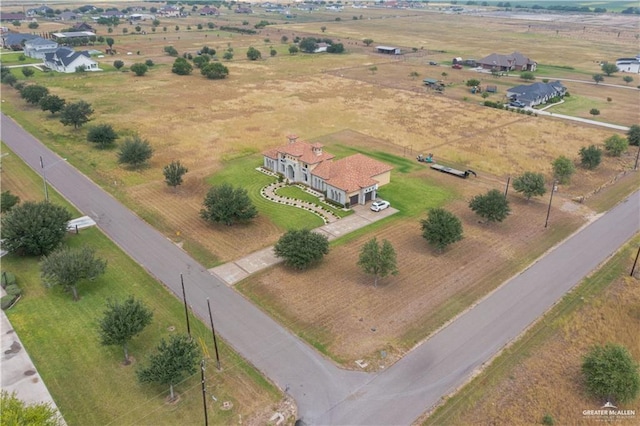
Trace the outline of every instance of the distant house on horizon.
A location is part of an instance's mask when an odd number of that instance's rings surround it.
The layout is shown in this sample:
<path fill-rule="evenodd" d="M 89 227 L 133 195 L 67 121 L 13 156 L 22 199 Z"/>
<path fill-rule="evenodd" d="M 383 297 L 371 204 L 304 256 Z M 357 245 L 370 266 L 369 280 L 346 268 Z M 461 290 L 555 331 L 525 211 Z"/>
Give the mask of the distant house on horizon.
<path fill-rule="evenodd" d="M 300 183 L 324 194 L 327 200 L 346 206 L 363 205 L 367 202 L 376 199 L 378 188 L 390 182 L 390 173 L 393 167 L 384 163 L 361 154 L 357 154 L 334 161 L 334 155 L 324 152 L 322 144 L 299 141 L 296 135 L 288 135 L 288 144 L 263 152 L 263 167 L 268 170 L 281 175 L 290 182 Z"/>
<path fill-rule="evenodd" d="M 40 37 L 33 34 L 7 32 L 2 34 L 2 47 L 9 49 L 16 50 L 22 50 L 23 46 L 26 41 L 35 39 Z"/>
<path fill-rule="evenodd" d="M 66 47 L 60 47 L 53 52 L 46 53 L 44 59 L 44 65 L 48 68 L 54 71 L 66 73 L 72 73 L 77 71 L 79 67 L 84 67 L 84 71 L 103 71 L 98 67 L 98 63 L 92 59 L 87 51 L 74 51 L 73 49 Z"/>
<path fill-rule="evenodd" d="M 499 71 L 535 71 L 538 63 L 518 52 L 514 52 L 509 55 L 505 55 L 494 53 L 486 57 L 476 61 L 476 64 L 484 69 Z"/>
<path fill-rule="evenodd" d="M 616 65 L 620 72 L 629 73 L 640 73 L 640 53 L 634 58 L 618 58 L 616 61 Z"/>

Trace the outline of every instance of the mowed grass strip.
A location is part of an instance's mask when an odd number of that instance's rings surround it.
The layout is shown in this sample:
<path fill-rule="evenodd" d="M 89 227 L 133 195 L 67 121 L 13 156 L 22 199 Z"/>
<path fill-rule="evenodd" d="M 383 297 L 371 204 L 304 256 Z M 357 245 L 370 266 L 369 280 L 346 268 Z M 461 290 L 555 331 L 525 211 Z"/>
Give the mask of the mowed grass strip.
<path fill-rule="evenodd" d="M 153 352 L 162 338 L 168 338 L 171 333 L 186 333 L 183 306 L 177 298 L 129 258 L 95 227 L 67 235 L 64 244 L 74 247 L 90 246 L 96 249 L 98 255 L 108 261 L 106 273 L 95 281 L 78 285 L 81 300 L 73 303 L 71 295 L 58 288 L 46 288 L 42 285 L 37 258 L 10 256 L 3 257 L 2 270 L 14 272 L 24 293 L 19 303 L 6 313 L 69 425 L 105 424 L 196 424 L 202 422 L 202 404 L 199 372 L 175 387 L 181 398 L 177 404 L 165 403 L 168 387 L 138 384 L 135 369 L 146 364 L 146 356 Z M 212 334 L 203 323 L 192 317 L 191 324 L 192 334 L 204 350 L 207 361 L 207 390 L 219 400 L 209 400 L 209 421 L 215 424 L 230 424 L 240 415 L 247 419 L 281 399 L 277 389 L 219 339 L 223 372 L 214 369 Z M 123 349 L 115 346 L 104 347 L 100 345 L 96 328 L 108 299 L 122 300 L 130 295 L 140 299 L 154 312 L 152 324 L 130 342 L 129 351 L 135 362 L 129 366 L 122 366 Z M 25 166 L 13 153 L 2 158 L 3 189 L 20 195 L 23 201 L 40 199 L 38 176 Z M 233 410 L 221 411 L 221 404 L 224 400 L 234 402 Z M 61 197 L 50 188 L 51 201 L 55 202 Z"/>
<path fill-rule="evenodd" d="M 339 217 L 345 217 L 353 214 L 353 210 L 345 210 L 338 208 L 332 206 L 326 203 L 321 202 L 318 198 L 311 194 L 296 186 L 288 186 L 280 188 L 275 192 L 279 195 L 284 197 L 288 197 L 307 202 L 316 204 L 330 211 L 334 214 Z"/>
<path fill-rule="evenodd" d="M 503 351 L 484 371 L 422 421 L 424 426 L 448 424 L 471 425 L 490 421 L 499 424 L 537 424 L 547 412 L 560 424 L 572 424 L 583 421 L 581 414 L 583 409 L 598 408 L 603 404 L 588 397 L 580 381 L 579 369 L 574 360 L 574 365 L 565 365 L 567 352 L 576 352 L 575 340 L 581 340 L 579 352 L 592 344 L 603 344 L 607 342 L 623 342 L 638 357 L 638 342 L 637 327 L 630 324 L 638 321 L 638 301 L 637 280 L 628 276 L 640 239 L 636 237 L 599 269 L 568 294 L 537 323 L 508 348 Z M 501 395 L 508 395 L 497 408 L 495 402 Z M 605 322 L 593 320 L 595 314 Z M 540 397 L 539 392 L 547 394 L 547 398 Z"/>

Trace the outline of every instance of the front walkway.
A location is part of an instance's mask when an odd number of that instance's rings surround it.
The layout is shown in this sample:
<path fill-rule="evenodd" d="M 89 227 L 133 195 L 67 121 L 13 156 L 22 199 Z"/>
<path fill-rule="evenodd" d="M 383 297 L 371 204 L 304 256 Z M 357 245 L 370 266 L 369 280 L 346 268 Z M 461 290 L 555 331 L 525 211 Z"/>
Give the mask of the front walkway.
<path fill-rule="evenodd" d="M 244 279 L 250 275 L 281 262 L 281 259 L 276 257 L 271 246 L 253 253 L 240 259 L 209 269 L 209 272 L 217 277 L 230 286 L 231 286 Z M 358 205 L 353 208 L 354 214 L 315 229 L 314 231 L 327 237 L 330 241 L 394 214 L 398 211 L 390 207 L 379 212 L 370 211 L 369 206 Z"/>

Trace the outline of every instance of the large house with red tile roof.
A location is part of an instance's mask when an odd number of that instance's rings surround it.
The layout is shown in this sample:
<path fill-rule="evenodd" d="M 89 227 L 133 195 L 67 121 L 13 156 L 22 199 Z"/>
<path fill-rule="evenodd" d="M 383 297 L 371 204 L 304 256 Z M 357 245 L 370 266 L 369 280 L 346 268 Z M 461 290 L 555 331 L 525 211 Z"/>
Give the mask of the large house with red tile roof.
<path fill-rule="evenodd" d="M 390 182 L 391 166 L 361 154 L 357 154 L 338 160 L 334 160 L 334 155 L 324 152 L 322 144 L 299 141 L 297 136 L 291 134 L 288 138 L 288 144 L 263 152 L 264 160 L 263 164 L 264 168 L 283 176 L 290 182 L 303 184 L 325 194 L 326 199 L 343 205 L 364 204 L 368 201 L 376 199 L 378 187 Z"/>

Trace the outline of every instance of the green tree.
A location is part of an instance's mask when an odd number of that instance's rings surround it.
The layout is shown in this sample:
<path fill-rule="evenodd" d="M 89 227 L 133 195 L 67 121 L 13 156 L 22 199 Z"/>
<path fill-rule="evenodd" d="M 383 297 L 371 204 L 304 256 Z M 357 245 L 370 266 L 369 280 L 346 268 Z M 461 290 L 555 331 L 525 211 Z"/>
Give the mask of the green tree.
<path fill-rule="evenodd" d="M 596 83 L 597 84 L 603 81 L 604 80 L 604 76 L 601 74 L 596 74 L 592 76 L 592 78 Z"/>
<path fill-rule="evenodd" d="M 429 210 L 427 219 L 421 220 L 422 236 L 426 239 L 428 243 L 436 247 L 440 251 L 444 250 L 447 246 L 463 239 L 463 229 L 461 221 L 453 213 L 441 208 L 435 208 Z"/>
<path fill-rule="evenodd" d="M 39 26 L 38 22 L 33 21 L 29 23 L 28 26 L 29 29 L 37 29 Z"/>
<path fill-rule="evenodd" d="M 211 58 L 212 57 L 207 54 L 202 54 L 202 55 L 195 57 L 193 60 L 194 65 L 198 68 L 202 68 L 205 65 L 210 62 Z"/>
<path fill-rule="evenodd" d="M 623 403 L 634 400 L 640 391 L 640 375 L 638 371 L 638 364 L 624 346 L 609 343 L 604 346 L 597 345 L 584 357 L 581 368 L 588 392 L 596 398 Z"/>
<path fill-rule="evenodd" d="M 564 156 L 560 156 L 552 162 L 552 168 L 554 173 L 554 177 L 562 184 L 568 183 L 571 177 L 575 171 L 575 167 L 572 161 Z"/>
<path fill-rule="evenodd" d="M 587 169 L 592 170 L 598 167 L 601 161 L 602 155 L 602 150 L 594 145 L 591 145 L 587 147 L 582 147 L 579 152 L 581 159 L 581 165 Z"/>
<path fill-rule="evenodd" d="M 520 74 L 520 78 L 524 80 L 530 81 L 535 80 L 535 76 L 533 72 L 529 71 L 525 71 Z"/>
<path fill-rule="evenodd" d="M 143 76 L 148 70 L 148 68 L 146 64 L 142 63 L 135 63 L 130 67 L 131 71 L 135 73 L 137 77 L 138 76 Z"/>
<path fill-rule="evenodd" d="M 390 242 L 384 239 L 381 247 L 375 237 L 364 244 L 360 252 L 359 259 L 357 263 L 363 270 L 366 273 L 374 276 L 374 286 L 377 286 L 379 278 L 383 278 L 389 275 L 398 275 L 397 262 L 397 258 L 395 250 Z"/>
<path fill-rule="evenodd" d="M 615 134 L 605 140 L 605 149 L 609 155 L 617 157 L 621 156 L 628 149 L 629 143 L 627 139 L 619 135 Z"/>
<path fill-rule="evenodd" d="M 60 120 L 63 125 L 73 125 L 76 129 L 82 125 L 88 122 L 90 115 L 94 112 L 90 104 L 84 101 L 76 101 L 78 102 L 67 104 L 62 110 L 60 116 Z"/>
<path fill-rule="evenodd" d="M 627 84 L 631 83 L 634 80 L 633 77 L 626 75 L 623 77 L 623 81 Z"/>
<path fill-rule="evenodd" d="M 210 79 L 223 79 L 228 76 L 229 72 L 228 68 L 219 62 L 213 62 L 204 66 L 201 70 L 201 74 L 205 76 Z"/>
<path fill-rule="evenodd" d="M 34 75 L 35 71 L 30 67 L 22 67 L 21 70 L 22 74 L 27 78 L 28 78 Z"/>
<path fill-rule="evenodd" d="M 593 108 L 588 112 L 592 115 L 595 116 L 600 114 L 600 111 L 598 109 L 594 108 Z"/>
<path fill-rule="evenodd" d="M 307 37 L 309 38 L 303 38 L 299 43 L 299 49 L 307 53 L 312 53 L 317 49 L 318 45 L 316 39 L 311 37 Z"/>
<path fill-rule="evenodd" d="M 87 134 L 87 141 L 97 144 L 99 148 L 103 149 L 108 147 L 112 145 L 118 137 L 118 135 L 110 124 L 101 124 L 90 128 Z"/>
<path fill-rule="evenodd" d="M 10 72 L 4 74 L 1 79 L 1 82 L 10 86 L 14 86 L 14 85 L 17 81 L 17 77 Z"/>
<path fill-rule="evenodd" d="M 21 97 L 28 103 L 34 105 L 38 105 L 41 99 L 48 95 L 50 91 L 46 87 L 38 85 L 26 85 L 20 92 Z"/>
<path fill-rule="evenodd" d="M 45 201 L 38 203 L 26 202 L 14 207 L 2 216 L 0 230 L 3 241 L 2 245 L 5 250 L 20 255 L 26 255 L 39 256 L 53 251 L 63 240 L 67 232 L 67 223 L 71 218 L 71 213 L 64 208 Z"/>
<path fill-rule="evenodd" d="M 366 46 L 370 46 L 374 41 L 373 39 L 367 38 L 368 39 L 364 39 L 363 42 Z"/>
<path fill-rule="evenodd" d="M 0 411 L 2 414 L 2 424 L 16 426 L 30 425 L 45 426 L 60 426 L 64 424 L 61 420 L 56 409 L 49 403 L 41 403 L 27 404 L 23 401 L 18 399 L 15 392 L 11 393 L 3 389 L 0 393 Z"/>
<path fill-rule="evenodd" d="M 4 213 L 10 211 L 13 207 L 19 203 L 20 199 L 17 195 L 12 194 L 9 190 L 1 191 L 0 198 L 0 212 Z"/>
<path fill-rule="evenodd" d="M 280 40 L 282 44 L 286 44 L 288 41 L 288 37 L 285 35 L 283 35 Z"/>
<path fill-rule="evenodd" d="M 614 73 L 619 72 L 618 68 L 615 63 L 606 63 L 601 66 L 602 71 L 608 76 L 610 76 Z"/>
<path fill-rule="evenodd" d="M 630 126 L 628 131 L 627 134 L 627 139 L 630 145 L 635 146 L 639 146 L 640 144 L 640 125 L 636 124 Z"/>
<path fill-rule="evenodd" d="M 113 66 L 118 70 L 119 70 L 124 66 L 124 62 L 121 60 L 116 60 L 115 62 L 114 60 Z"/>
<path fill-rule="evenodd" d="M 299 52 L 299 48 L 295 45 L 293 44 L 289 46 L 288 50 L 290 54 L 290 55 L 294 55 Z"/>
<path fill-rule="evenodd" d="M 181 164 L 179 160 L 175 161 L 175 160 L 163 168 L 163 172 L 167 185 L 175 188 L 183 183 L 183 176 L 189 171 L 186 167 Z"/>
<path fill-rule="evenodd" d="M 247 58 L 253 61 L 257 60 L 257 59 L 261 58 L 261 54 L 260 51 L 259 51 L 253 47 L 249 47 L 249 48 L 246 54 Z"/>
<path fill-rule="evenodd" d="M 416 71 L 412 71 L 409 75 L 410 78 L 411 76 L 412 80 L 414 80 L 421 75 Z"/>
<path fill-rule="evenodd" d="M 65 107 L 66 101 L 62 98 L 56 95 L 47 95 L 40 99 L 39 104 L 43 111 L 50 111 L 52 115 L 60 111 Z"/>
<path fill-rule="evenodd" d="M 296 269 L 301 270 L 306 269 L 315 264 L 319 263 L 329 250 L 329 245 L 327 237 L 311 231 L 307 229 L 291 230 L 286 232 L 278 241 L 274 247 L 274 252 L 276 256 L 284 259 L 285 264 Z"/>
<path fill-rule="evenodd" d="M 200 355 L 196 342 L 186 335 L 171 335 L 168 343 L 163 339 L 157 348 L 157 353 L 153 354 L 149 357 L 149 364 L 146 368 L 142 368 L 137 371 L 138 380 L 142 383 L 146 383 L 150 382 L 165 385 L 169 385 L 170 391 L 170 399 L 175 401 L 174 389 L 174 385 L 180 383 L 185 376 L 194 374 L 197 370 L 197 361 Z"/>
<path fill-rule="evenodd" d="M 128 342 L 142 331 L 146 326 L 150 324 L 153 316 L 152 311 L 145 306 L 142 301 L 136 300 L 133 296 L 129 296 L 125 301 L 121 303 L 117 301 L 107 300 L 107 308 L 99 322 L 99 326 L 98 330 L 101 344 L 106 346 L 115 345 L 122 345 L 124 352 L 124 365 L 130 364 L 128 349 Z"/>
<path fill-rule="evenodd" d="M 43 257 L 40 263 L 41 272 L 43 281 L 48 288 L 57 285 L 63 286 L 64 290 L 72 292 L 74 301 L 79 300 L 77 289 L 77 284 L 83 280 L 92 281 L 105 272 L 107 261 L 95 257 L 95 250 L 90 247 L 65 247 L 63 246 Z"/>
<path fill-rule="evenodd" d="M 204 219 L 210 222 L 218 222 L 230 226 L 238 221 L 246 221 L 254 218 L 258 214 L 257 210 L 252 203 L 245 188 L 235 188 L 229 184 L 224 183 L 221 185 L 211 187 L 207 193 L 203 202 L 204 207 L 200 212 L 200 216 Z"/>
<path fill-rule="evenodd" d="M 469 204 L 470 209 L 483 218 L 491 222 L 502 222 L 507 217 L 510 212 L 509 202 L 500 191 L 493 189 L 484 194 L 481 194 L 473 197 Z"/>
<path fill-rule="evenodd" d="M 134 168 L 138 168 L 147 162 L 153 156 L 153 150 L 148 141 L 141 139 L 138 135 L 125 139 L 118 154 L 118 162 L 121 164 L 126 164 Z"/>
<path fill-rule="evenodd" d="M 333 43 L 335 44 L 330 44 L 327 48 L 327 53 L 337 54 L 344 53 L 345 49 L 344 50 L 344 45 L 341 43 Z"/>
<path fill-rule="evenodd" d="M 378 69 L 377 66 L 372 66 L 367 69 L 373 74 L 371 75 L 375 74 Z"/>
<path fill-rule="evenodd" d="M 323 33 L 325 32 L 327 28 L 326 26 L 322 26 L 321 29 L 322 33 Z"/>
<path fill-rule="evenodd" d="M 229 51 L 226 51 L 223 55 L 223 59 L 228 61 L 232 59 L 234 55 L 233 56 L 233 52 Z"/>
<path fill-rule="evenodd" d="M 270 55 L 271 57 L 275 57 L 277 54 L 277 50 L 273 48 L 271 48 L 270 51 Z"/>
<path fill-rule="evenodd" d="M 172 46 L 165 46 L 164 48 L 164 52 L 171 56 L 177 57 L 179 54 L 177 50 Z"/>
<path fill-rule="evenodd" d="M 480 85 L 481 84 L 480 80 L 476 79 L 470 79 L 466 81 L 466 86 L 469 87 L 475 87 Z"/>
<path fill-rule="evenodd" d="M 154 19 L 152 22 L 153 27 L 157 27 L 159 26 L 161 22 L 157 19 Z"/>
<path fill-rule="evenodd" d="M 114 43 L 114 39 L 110 37 L 107 37 L 105 40 L 105 41 L 108 46 L 109 51 L 111 51 L 113 47 Z"/>
<path fill-rule="evenodd" d="M 529 200 L 533 196 L 540 196 L 544 195 L 546 191 L 544 175 L 540 173 L 526 172 L 515 178 L 513 184 L 514 191 L 521 193 Z"/>
<path fill-rule="evenodd" d="M 172 72 L 179 75 L 188 75 L 192 72 L 193 68 L 193 66 L 185 59 L 180 57 L 175 59 L 172 69 Z"/>

